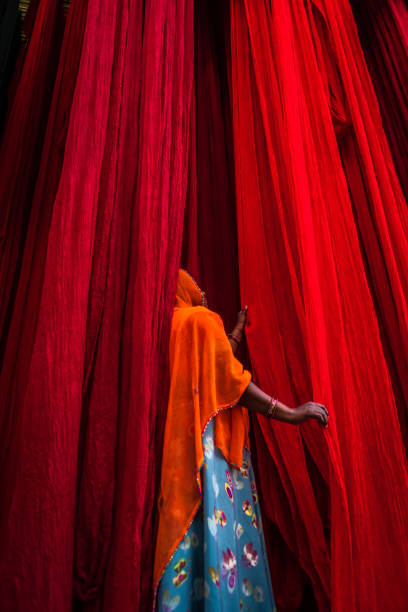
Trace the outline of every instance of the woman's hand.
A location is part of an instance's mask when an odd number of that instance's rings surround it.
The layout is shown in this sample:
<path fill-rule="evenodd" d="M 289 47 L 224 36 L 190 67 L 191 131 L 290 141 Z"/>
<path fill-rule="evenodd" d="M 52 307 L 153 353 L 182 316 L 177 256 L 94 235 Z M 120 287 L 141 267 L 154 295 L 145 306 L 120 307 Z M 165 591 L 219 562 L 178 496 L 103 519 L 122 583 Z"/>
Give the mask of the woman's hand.
<path fill-rule="evenodd" d="M 328 412 L 325 406 L 319 403 L 310 401 L 293 409 L 292 412 L 293 413 L 291 419 L 292 424 L 300 424 L 310 419 L 316 419 L 322 426 L 327 427 L 328 425 L 328 419 L 329 417 Z"/>
<path fill-rule="evenodd" d="M 237 329 L 242 332 L 243 331 L 247 321 L 247 316 L 248 306 L 245 306 L 244 309 L 239 312 L 237 316 L 237 321 L 235 330 L 236 329 Z"/>
<path fill-rule="evenodd" d="M 318 420 L 322 426 L 327 427 L 328 423 L 328 412 L 325 406 L 319 403 L 310 401 L 295 408 L 292 408 L 280 401 L 276 400 L 273 418 L 286 423 L 296 425 L 300 424 L 311 418 Z M 262 414 L 265 416 L 270 416 L 269 411 L 271 406 L 272 398 L 251 381 L 239 401 L 239 404 L 249 409 Z"/>
<path fill-rule="evenodd" d="M 238 313 L 236 326 L 233 330 L 228 336 L 234 355 L 236 355 L 239 345 L 242 339 L 243 334 L 245 325 L 247 320 L 247 316 L 248 306 L 244 306 L 246 307 Z"/>

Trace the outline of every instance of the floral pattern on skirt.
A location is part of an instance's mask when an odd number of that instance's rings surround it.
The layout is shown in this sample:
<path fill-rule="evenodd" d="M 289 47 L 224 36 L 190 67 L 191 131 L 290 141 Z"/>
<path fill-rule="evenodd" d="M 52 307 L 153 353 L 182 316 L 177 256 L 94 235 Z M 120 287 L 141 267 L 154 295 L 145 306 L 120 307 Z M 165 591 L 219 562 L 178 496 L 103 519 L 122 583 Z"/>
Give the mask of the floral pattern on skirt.
<path fill-rule="evenodd" d="M 248 449 L 244 449 L 243 463 L 240 470 L 229 466 L 220 450 L 214 446 L 214 420 L 210 420 L 203 435 L 205 461 L 202 468 L 202 485 L 203 501 L 184 538 L 176 550 L 161 579 L 158 590 L 157 609 L 161 612 L 193 612 L 205 610 L 213 612 L 222 612 L 243 610 L 272 612 L 276 609 L 273 594 L 265 547 L 256 486 Z"/>

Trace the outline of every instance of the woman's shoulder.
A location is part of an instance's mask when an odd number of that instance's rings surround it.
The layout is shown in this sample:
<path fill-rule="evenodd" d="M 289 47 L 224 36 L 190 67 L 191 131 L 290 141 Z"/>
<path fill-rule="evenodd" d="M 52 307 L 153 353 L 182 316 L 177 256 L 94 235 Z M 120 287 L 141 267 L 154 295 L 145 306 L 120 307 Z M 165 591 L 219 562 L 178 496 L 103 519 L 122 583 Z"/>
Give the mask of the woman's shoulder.
<path fill-rule="evenodd" d="M 215 312 L 203 306 L 193 306 L 195 307 L 179 308 L 175 308 L 174 313 L 174 323 L 182 323 L 199 327 L 204 327 L 206 328 L 215 326 L 218 327 L 223 325 L 221 317 Z"/>

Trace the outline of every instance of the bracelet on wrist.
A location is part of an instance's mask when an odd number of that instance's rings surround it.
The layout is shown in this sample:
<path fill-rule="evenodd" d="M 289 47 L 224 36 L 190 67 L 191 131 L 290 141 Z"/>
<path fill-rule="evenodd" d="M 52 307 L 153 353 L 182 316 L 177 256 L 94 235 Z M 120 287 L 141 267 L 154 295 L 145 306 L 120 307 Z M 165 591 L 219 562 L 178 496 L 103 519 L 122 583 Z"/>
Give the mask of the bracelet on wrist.
<path fill-rule="evenodd" d="M 278 399 L 276 398 L 271 398 L 268 404 L 266 415 L 269 418 L 274 418 L 276 415 L 278 411 L 278 404 L 277 406 Z"/>
<path fill-rule="evenodd" d="M 241 340 L 241 338 L 239 338 L 232 332 L 228 334 L 228 338 L 234 339 L 237 344 L 240 344 Z"/>

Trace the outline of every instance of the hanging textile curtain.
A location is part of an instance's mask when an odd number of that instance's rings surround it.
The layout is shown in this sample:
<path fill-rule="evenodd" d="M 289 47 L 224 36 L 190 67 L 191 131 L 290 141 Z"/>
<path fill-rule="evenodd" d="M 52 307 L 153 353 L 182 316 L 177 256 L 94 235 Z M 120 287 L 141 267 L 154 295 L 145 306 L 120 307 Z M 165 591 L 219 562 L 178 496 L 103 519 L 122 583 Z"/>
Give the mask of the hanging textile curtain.
<path fill-rule="evenodd" d="M 81 58 L 69 120 L 62 170 L 52 212 L 34 342 L 27 364 L 25 388 L 15 385 L 22 370 L 12 372 L 12 403 L 1 405 L 7 448 L 3 489 L 7 505 L 3 506 L 0 599 L 1 609 L 71 610 L 73 586 L 75 609 L 150 610 L 154 520 L 153 505 L 167 397 L 167 345 L 179 263 L 186 192 L 194 54 L 191 0 L 162 0 L 119 2 L 89 0 Z"/>
<path fill-rule="evenodd" d="M 404 195 L 408 199 L 408 171 L 406 161 L 408 157 L 408 88 L 405 75 L 408 64 L 408 10 L 404 3 L 397 0 L 388 0 L 382 3 L 352 2 L 361 40 L 371 77 L 378 99 L 383 122 Z M 393 385 L 404 441 L 408 445 L 408 373 L 406 367 L 406 342 L 401 342 L 401 335 L 405 336 L 406 325 L 401 319 L 400 299 L 393 290 L 389 291 L 395 281 L 395 267 L 390 264 L 386 249 L 381 245 L 384 234 L 376 218 L 371 213 L 370 195 L 364 187 L 364 166 L 359 164 L 359 156 L 355 138 L 342 138 L 341 151 L 351 193 L 358 193 L 358 200 L 354 205 L 360 232 L 360 241 L 368 265 L 371 269 L 368 275 L 379 319 L 383 345 Z M 405 266 L 399 265 L 400 257 L 404 257 L 400 239 L 394 239 L 390 233 L 399 275 L 404 274 Z M 406 212 L 401 210 L 402 223 L 407 227 Z M 389 207 L 384 207 L 385 215 L 389 215 Z"/>
<path fill-rule="evenodd" d="M 1 331 L 2 363 L 0 374 L 0 395 L 2 399 L 0 410 L 1 423 L 0 432 L 1 443 L 0 448 L 0 470 L 2 479 L 13 478 L 13 472 L 7 460 L 10 441 L 14 433 L 13 429 L 14 411 L 24 395 L 27 383 L 27 376 L 32 351 L 42 287 L 48 236 L 52 210 L 62 166 L 67 126 L 77 72 L 85 23 L 87 0 L 80 0 L 73 3 L 72 10 L 68 15 L 50 111 L 42 150 L 41 163 L 31 208 L 24 248 L 21 257 L 21 269 L 17 270 L 15 282 L 16 292 L 8 295 L 2 287 L 2 307 L 9 312 Z M 10 487 L 5 487 L 0 514 L 7 508 L 6 491 L 10 491 Z"/>
<path fill-rule="evenodd" d="M 350 76 L 349 83 L 340 72 L 339 51 L 336 47 L 335 40 L 321 11 L 312 4 L 312 34 L 318 59 L 319 71 L 324 81 L 331 114 L 359 236 L 360 246 L 365 264 L 367 277 L 377 313 L 384 351 L 392 380 L 404 442 L 408 445 L 408 365 L 405 357 L 408 349 L 407 266 L 399 265 L 405 258 L 404 253 L 408 248 L 407 236 L 408 218 L 405 202 L 392 170 L 390 174 L 385 167 L 386 161 L 379 138 L 375 132 L 367 138 L 365 133 L 355 127 L 364 117 L 365 100 L 356 84 L 356 75 L 361 78 L 356 64 L 359 48 L 355 37 L 346 48 L 350 57 L 347 64 Z M 353 100 L 353 93 L 360 102 L 356 105 L 350 104 L 349 99 Z M 392 201 L 384 207 L 384 200 L 387 196 Z M 374 175 L 368 171 L 371 165 L 375 171 Z M 370 93 L 375 105 L 374 92 Z M 390 224 L 386 221 L 387 217 L 391 220 Z"/>
<path fill-rule="evenodd" d="M 16 288 L 14 293 L 6 293 L 6 287 L 2 286 L 2 314 L 7 313 L 4 317 L 1 332 L 2 365 L 0 373 L 0 392 L 5 408 L 0 413 L 4 420 L 0 428 L 1 448 L 1 466 L 5 465 L 14 405 L 16 400 L 16 394 L 23 394 L 27 380 L 27 372 L 30 360 L 41 293 L 49 226 L 63 159 L 67 125 L 77 72 L 85 22 L 87 1 L 80 0 L 73 3 L 72 11 L 68 15 L 59 63 L 41 156 L 41 161 L 32 202 L 24 248 L 17 256 L 21 258 L 21 269 L 14 260 L 15 279 L 13 283 Z M 7 233 L 6 240 L 10 238 Z"/>
<path fill-rule="evenodd" d="M 222 5 L 212 2 L 200 1 L 195 3 L 195 97 L 192 118 L 193 123 L 189 177 L 189 188 L 184 228 L 182 265 L 190 272 L 207 293 L 210 307 L 220 313 L 226 326 L 231 329 L 235 324 L 239 303 L 238 261 L 233 175 L 232 144 L 230 106 L 227 78 L 226 55 L 223 33 L 225 26 Z"/>
<path fill-rule="evenodd" d="M 29 47 L 29 41 L 33 32 L 37 11 L 40 4 L 41 0 L 29 0 L 28 7 L 21 11 L 20 15 L 21 23 L 21 44 L 11 78 L 11 81 L 8 90 L 8 109 L 7 116 L 9 115 L 20 79 L 24 64 L 25 57 Z M 21 10 L 21 5 L 19 5 L 19 9 Z"/>
<path fill-rule="evenodd" d="M 240 304 L 239 300 L 238 255 L 236 228 L 235 194 L 232 186 L 233 176 L 233 150 L 231 116 L 231 104 L 228 86 L 230 76 L 226 59 L 230 52 L 229 33 L 229 11 L 227 5 L 201 0 L 195 4 L 195 85 L 196 97 L 192 117 L 193 128 L 191 136 L 188 195 L 184 227 L 182 265 L 187 268 L 205 289 L 211 308 L 222 315 L 226 329 L 232 329 Z M 273 588 L 281 594 L 281 601 L 292 602 L 296 610 L 302 598 L 303 586 L 307 579 L 277 530 L 269 523 L 265 525 L 276 556 L 270 559 L 270 563 L 277 559 L 279 573 Z M 241 348 L 239 358 L 250 368 L 246 350 Z M 255 445 L 251 451 L 256 455 Z"/>
<path fill-rule="evenodd" d="M 405 197 L 408 201 L 408 85 L 406 76 L 408 61 L 408 8 L 405 0 L 387 0 L 383 2 L 373 2 L 369 0 L 351 0 L 351 5 L 358 29 L 360 39 L 371 77 L 379 103 L 384 126 L 389 142 L 391 151 Z"/>
<path fill-rule="evenodd" d="M 7 121 L 1 143 L 0 154 L 0 284 L 2 295 L 0 306 L 0 362 L 4 348 L 4 333 L 9 324 L 9 318 L 12 310 L 34 190 L 40 162 L 43 143 L 64 28 L 63 10 L 58 2 L 51 0 L 42 0 L 37 10 L 35 23 L 24 61 L 24 65 Z"/>
<path fill-rule="evenodd" d="M 20 22 L 17 2 L 14 0 L 6 0 L 0 8 L 0 139 L 2 134 L 4 119 L 8 104 L 8 89 L 15 63 L 18 51 L 21 43 L 20 38 Z"/>
<path fill-rule="evenodd" d="M 265 388 L 292 406 L 311 399 L 325 403 L 332 417 L 326 433 L 310 423 L 297 430 L 259 417 L 256 429 L 258 470 L 267 521 L 273 523 L 312 582 L 319 610 L 381 610 L 388 605 L 391 592 L 394 609 L 402 612 L 406 606 L 408 501 L 400 494 L 408 488 L 406 462 L 394 396 L 373 299 L 378 286 L 366 274 L 375 274 L 376 257 L 381 246 L 389 281 L 383 292 L 395 301 L 394 311 L 389 314 L 383 294 L 375 295 L 390 328 L 398 322 L 401 338 L 394 356 L 406 354 L 407 237 L 406 208 L 381 123 L 377 102 L 366 68 L 349 5 L 341 0 L 314 2 L 254 2 L 231 0 L 231 70 L 240 272 L 242 302 L 250 305 L 251 319 L 246 334 L 255 378 Z M 361 175 L 380 247 L 363 243 L 364 251 L 360 242 L 359 195 L 350 180 L 338 139 L 350 123 Z M 272 583 L 278 585 L 282 567 L 272 562 Z M 343 88 L 330 97 L 331 84 L 338 75 Z M 326 59 L 330 48 L 338 71 Z M 345 102 L 345 117 L 340 102 Z"/>

